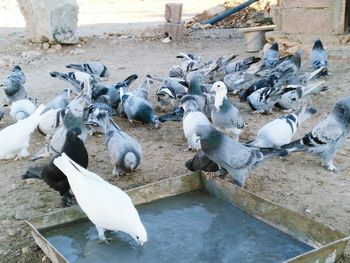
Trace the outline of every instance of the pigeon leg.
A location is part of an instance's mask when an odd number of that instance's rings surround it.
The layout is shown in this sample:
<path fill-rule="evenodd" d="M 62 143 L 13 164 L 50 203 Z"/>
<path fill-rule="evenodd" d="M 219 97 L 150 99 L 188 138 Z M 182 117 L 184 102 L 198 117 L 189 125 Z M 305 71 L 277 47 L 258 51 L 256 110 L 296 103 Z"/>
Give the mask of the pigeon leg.
<path fill-rule="evenodd" d="M 15 159 L 16 160 L 18 160 L 22 158 L 22 157 L 26 157 L 29 156 L 29 152 L 28 152 L 27 148 L 25 148 L 21 149 L 21 150 Z"/>
<path fill-rule="evenodd" d="M 324 161 L 324 165 L 326 168 L 327 169 L 330 171 L 336 172 L 337 170 L 336 166 L 334 164 L 332 159 L 330 160 L 326 160 Z"/>
<path fill-rule="evenodd" d="M 119 178 L 120 173 L 120 169 L 115 166 L 112 173 L 113 173 L 113 176 L 117 176 Z"/>
<path fill-rule="evenodd" d="M 96 225 L 96 228 L 98 233 L 99 243 L 106 243 L 107 245 L 111 245 L 109 241 L 111 241 L 111 238 L 107 238 L 104 233 L 106 231 L 103 228 Z"/>

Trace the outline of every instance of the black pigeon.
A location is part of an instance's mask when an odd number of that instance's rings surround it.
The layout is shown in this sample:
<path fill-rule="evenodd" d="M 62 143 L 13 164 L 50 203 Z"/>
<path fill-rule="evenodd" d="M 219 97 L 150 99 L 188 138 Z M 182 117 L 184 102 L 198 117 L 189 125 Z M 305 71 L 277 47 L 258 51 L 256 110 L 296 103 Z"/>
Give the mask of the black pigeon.
<path fill-rule="evenodd" d="M 70 192 L 70 186 L 68 182 L 67 177 L 54 165 L 53 160 L 59 155 L 57 155 L 47 164 L 43 167 L 41 172 L 39 167 L 31 168 L 22 176 L 22 179 L 33 178 L 41 178 L 53 189 L 59 192 L 62 198 L 62 206 L 64 207 L 69 206 L 73 204 L 72 200 L 73 196 Z M 67 131 L 66 138 L 62 151 L 68 155 L 71 159 L 86 169 L 88 165 L 88 154 L 83 142 L 78 136 L 81 134 L 80 128 L 72 128 Z"/>

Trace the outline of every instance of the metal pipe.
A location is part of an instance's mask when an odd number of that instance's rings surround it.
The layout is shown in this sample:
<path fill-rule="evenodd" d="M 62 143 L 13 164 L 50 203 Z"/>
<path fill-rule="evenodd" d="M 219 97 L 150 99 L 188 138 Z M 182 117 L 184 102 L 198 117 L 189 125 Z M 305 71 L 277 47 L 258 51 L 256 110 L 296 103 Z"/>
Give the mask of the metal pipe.
<path fill-rule="evenodd" d="M 249 0 L 245 2 L 224 12 L 221 14 L 205 21 L 205 24 L 210 24 L 212 25 L 235 13 L 248 6 L 260 0 Z"/>

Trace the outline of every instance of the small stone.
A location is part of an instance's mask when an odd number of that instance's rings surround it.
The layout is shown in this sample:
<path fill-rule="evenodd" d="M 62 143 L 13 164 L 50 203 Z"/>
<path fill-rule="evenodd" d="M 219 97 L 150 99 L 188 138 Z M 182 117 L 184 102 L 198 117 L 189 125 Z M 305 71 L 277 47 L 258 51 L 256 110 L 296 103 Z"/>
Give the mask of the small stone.
<path fill-rule="evenodd" d="M 49 49 L 51 45 L 50 44 L 49 42 L 45 42 L 42 44 L 42 48 L 45 50 Z"/>
<path fill-rule="evenodd" d="M 53 48 L 57 50 L 58 51 L 62 50 L 62 45 L 58 43 L 58 44 L 53 45 Z"/>
<path fill-rule="evenodd" d="M 86 53 L 86 50 L 77 48 L 77 50 L 76 48 L 73 52 L 73 55 L 78 55 Z"/>
<path fill-rule="evenodd" d="M 29 253 L 30 250 L 28 246 L 24 247 L 22 249 L 22 254 L 26 254 Z"/>
<path fill-rule="evenodd" d="M 16 230 L 14 229 L 10 229 L 7 231 L 8 235 L 12 237 L 16 235 Z"/>
<path fill-rule="evenodd" d="M 30 178 L 28 179 L 26 179 L 25 182 L 27 185 L 31 185 L 31 184 L 35 183 L 36 179 Z"/>
<path fill-rule="evenodd" d="M 77 44 L 77 47 L 80 48 L 83 46 L 81 44 Z"/>
<path fill-rule="evenodd" d="M 44 262 L 49 258 L 47 256 L 43 256 L 41 261 Z"/>
<path fill-rule="evenodd" d="M 26 51 L 22 52 L 21 56 L 23 57 L 21 58 L 27 58 L 31 59 L 40 57 L 42 53 L 40 51 L 36 50 L 28 50 L 30 51 Z"/>

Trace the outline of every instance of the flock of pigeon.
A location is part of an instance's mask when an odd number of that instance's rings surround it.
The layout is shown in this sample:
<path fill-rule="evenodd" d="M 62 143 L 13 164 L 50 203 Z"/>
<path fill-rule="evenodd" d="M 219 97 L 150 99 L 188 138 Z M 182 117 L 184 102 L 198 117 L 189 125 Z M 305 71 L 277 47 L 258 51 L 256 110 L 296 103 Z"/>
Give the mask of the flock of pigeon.
<path fill-rule="evenodd" d="M 327 52 L 318 38 L 311 52 L 311 65 L 314 71 L 310 73 L 300 73 L 302 50 L 291 56 L 280 57 L 277 43 L 273 43 L 264 53 L 263 58 L 252 57 L 234 61 L 235 55 L 221 57 L 215 61 L 204 62 L 196 54 L 180 53 L 181 65 L 171 67 L 167 78 L 148 74 L 145 81 L 133 92 L 129 91 L 129 86 L 139 76 L 133 75 L 108 87 L 101 81 L 110 77 L 110 70 L 100 62 L 66 65 L 71 69 L 77 70 L 69 73 L 51 72 L 51 76 L 69 82 L 71 87 L 64 90 L 55 98 L 37 107 L 36 100 L 28 97 L 25 87 L 25 76 L 20 66 L 16 66 L 2 84 L 13 123 L 0 131 L 0 159 L 20 158 L 29 156 L 28 148 L 31 134 L 35 129 L 48 138 L 46 145 L 32 157 L 32 161 L 50 156 L 51 160 L 42 167 L 30 167 L 22 178 L 41 178 L 62 196 L 62 206 L 74 205 L 74 198 L 96 227 L 100 241 L 108 242 L 103 230 L 122 231 L 129 234 L 138 244 L 143 245 L 147 240 L 147 233 L 131 200 L 126 193 L 88 170 L 89 156 L 84 144 L 89 136 L 97 132 L 103 133 L 108 156 L 114 168 L 112 174 L 117 176 L 134 171 L 142 161 L 142 150 L 138 141 L 121 129 L 113 119 L 114 115 L 125 116 L 130 122 L 138 121 L 158 127 L 164 121 L 182 121 L 184 134 L 190 150 L 196 151 L 195 156 L 184 164 L 189 170 L 209 172 L 221 176 L 229 175 L 242 188 L 250 171 L 260 162 L 278 156 L 285 156 L 292 152 L 301 151 L 321 157 L 326 168 L 332 171 L 336 170 L 333 159 L 339 149 L 344 143 L 349 132 L 350 118 L 350 97 L 341 99 L 335 104 L 328 116 L 300 139 L 292 141 L 292 137 L 303 122 L 317 111 L 311 104 L 311 96 L 328 89 L 324 76 L 328 75 Z M 258 131 L 255 139 L 248 142 L 241 142 L 239 137 L 246 124 L 240 112 L 227 97 L 227 92 L 238 93 L 240 101 L 246 101 L 254 113 L 270 113 L 275 106 L 289 113 L 266 124 Z M 154 81 L 161 82 L 156 93 L 158 105 L 164 109 L 172 108 L 166 113 L 158 117 L 148 99 L 149 88 Z M 71 92 L 75 94 L 74 99 L 70 100 Z M 0 119 L 6 112 L 1 110 Z"/>

